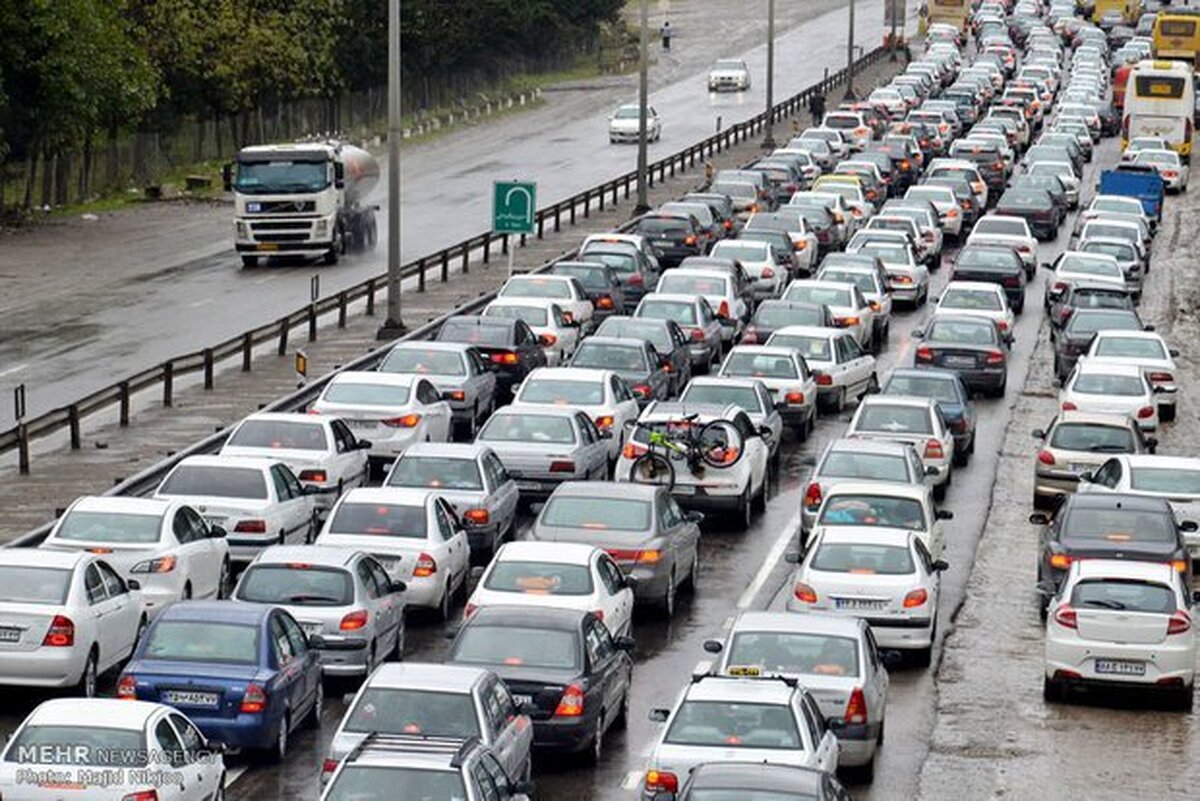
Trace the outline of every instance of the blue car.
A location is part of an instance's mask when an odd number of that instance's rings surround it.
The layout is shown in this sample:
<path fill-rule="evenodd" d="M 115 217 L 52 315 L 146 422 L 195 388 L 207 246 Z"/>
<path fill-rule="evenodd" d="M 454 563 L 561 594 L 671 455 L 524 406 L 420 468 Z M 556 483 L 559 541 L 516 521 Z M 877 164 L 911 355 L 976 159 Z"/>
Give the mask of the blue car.
<path fill-rule="evenodd" d="M 172 604 L 159 615 L 140 640 L 118 683 L 117 697 L 163 703 L 183 710 L 207 738 L 237 749 L 265 751 L 273 760 L 281 760 L 287 755 L 289 734 L 302 724 L 319 724 L 323 693 L 317 643 L 308 638 L 287 611 L 278 607 L 223 601 L 191 601 Z"/>
<path fill-rule="evenodd" d="M 941 412 L 954 438 L 954 460 L 956 465 L 965 465 L 974 451 L 976 435 L 976 413 L 971 398 L 971 393 L 957 372 L 951 370 L 899 368 L 894 370 L 886 385 L 882 390 L 883 394 L 914 396 L 933 399 Z"/>

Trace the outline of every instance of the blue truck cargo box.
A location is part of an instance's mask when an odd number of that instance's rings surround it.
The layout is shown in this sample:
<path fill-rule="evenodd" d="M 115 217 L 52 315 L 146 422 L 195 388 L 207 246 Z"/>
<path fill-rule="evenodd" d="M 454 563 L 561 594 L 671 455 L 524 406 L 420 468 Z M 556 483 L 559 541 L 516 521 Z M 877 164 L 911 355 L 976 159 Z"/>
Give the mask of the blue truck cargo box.
<path fill-rule="evenodd" d="M 1147 215 L 1157 220 L 1161 220 L 1163 200 L 1165 193 L 1165 184 L 1154 168 L 1148 165 L 1131 165 L 1125 164 L 1101 173 L 1098 189 L 1099 194 L 1135 197 L 1140 201 Z"/>

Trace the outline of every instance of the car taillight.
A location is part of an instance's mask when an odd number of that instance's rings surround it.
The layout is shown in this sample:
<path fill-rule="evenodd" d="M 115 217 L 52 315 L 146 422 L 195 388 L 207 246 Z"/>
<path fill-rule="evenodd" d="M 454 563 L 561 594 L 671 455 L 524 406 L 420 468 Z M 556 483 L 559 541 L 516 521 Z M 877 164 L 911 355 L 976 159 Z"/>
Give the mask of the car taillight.
<path fill-rule="evenodd" d="M 1146 406 L 1138 410 L 1136 415 L 1138 419 L 1147 419 L 1153 416 L 1155 412 L 1154 406 Z"/>
<path fill-rule="evenodd" d="M 256 714 L 264 712 L 266 708 L 268 699 L 265 689 L 259 685 L 255 684 L 249 684 L 245 692 L 240 707 L 240 712 L 244 714 Z"/>
<path fill-rule="evenodd" d="M 702 341 L 706 338 L 703 330 L 699 328 L 692 328 L 690 334 L 691 339 L 694 341 Z"/>
<path fill-rule="evenodd" d="M 944 450 L 940 442 L 934 438 L 927 441 L 924 450 L 924 458 L 929 459 L 942 459 L 945 455 Z"/>
<path fill-rule="evenodd" d="M 614 309 L 614 302 L 611 296 L 601 296 L 596 303 L 596 308 L 601 309 Z"/>
<path fill-rule="evenodd" d="M 421 415 L 417 414 L 408 414 L 395 418 L 385 419 L 381 421 L 385 426 L 396 428 L 415 428 L 421 422 Z"/>
<path fill-rule="evenodd" d="M 1078 410 L 1078 406 L 1074 403 L 1070 401 L 1066 401 L 1061 404 L 1061 409 L 1064 411 L 1074 411 Z"/>
<path fill-rule="evenodd" d="M 517 354 L 512 352 L 502 352 L 498 353 L 492 353 L 490 356 L 491 362 L 506 365 L 516 365 L 519 361 Z M 564 319 L 569 319 L 566 314 L 564 314 Z"/>
<path fill-rule="evenodd" d="M 725 220 L 723 224 L 726 231 L 729 231 L 733 229 L 733 220 Z"/>
<path fill-rule="evenodd" d="M 862 725 L 868 723 L 868 711 L 864 694 L 861 688 L 853 688 L 853 690 L 848 701 L 844 715 L 844 722 L 848 724 L 857 724 Z"/>
<path fill-rule="evenodd" d="M 128 675 L 124 675 L 119 680 L 116 689 L 116 697 L 120 700 L 137 700 L 137 683 L 135 677 Z"/>
<path fill-rule="evenodd" d="M 693 246 L 697 244 L 697 237 L 694 235 L 690 235 L 685 238 L 684 243 L 689 246 Z"/>
<path fill-rule="evenodd" d="M 598 428 L 611 428 L 614 423 L 614 418 L 610 415 L 604 415 L 595 418 L 594 422 Z"/>
<path fill-rule="evenodd" d="M 1020 281 L 1019 276 L 1008 276 L 1003 279 L 1003 285 L 1006 287 L 1013 287 L 1015 288 L 1020 286 Z"/>
<path fill-rule="evenodd" d="M 1178 177 L 1178 172 L 1174 170 L 1165 170 L 1162 175 L 1167 178 L 1174 178 Z"/>
<path fill-rule="evenodd" d="M 832 376 L 821 372 L 814 372 L 815 383 L 819 386 L 833 386 L 833 381 Z"/>
<path fill-rule="evenodd" d="M 323 767 L 322 772 L 325 774 L 331 774 L 336 771 L 339 764 L 337 760 L 329 759 L 325 759 L 323 762 Z"/>
<path fill-rule="evenodd" d="M 1155 383 L 1172 383 L 1174 380 L 1172 373 L 1162 372 L 1152 372 L 1148 374 L 1148 381 Z"/>
<path fill-rule="evenodd" d="M 745 329 L 741 342 L 744 344 L 758 344 L 758 334 L 756 328 L 752 326 L 750 326 Z"/>
<path fill-rule="evenodd" d="M 486 525 L 490 520 L 490 514 L 488 510 L 483 508 L 474 508 L 466 511 L 463 515 L 464 520 L 472 524 L 479 525 Z"/>
<path fill-rule="evenodd" d="M 1074 309 L 1069 307 L 1065 307 L 1060 310 L 1059 317 L 1060 315 L 1060 321 L 1065 322 L 1073 315 Z"/>
<path fill-rule="evenodd" d="M 919 588 L 906 594 L 903 600 L 903 607 L 907 609 L 919 607 L 925 604 L 928 600 L 928 594 L 925 589 Z"/>
<path fill-rule="evenodd" d="M 327 471 L 323 470 L 303 470 L 297 476 L 300 481 L 306 481 L 322 483 L 328 481 Z"/>
<path fill-rule="evenodd" d="M 75 626 L 71 619 L 62 615 L 55 615 L 41 645 L 51 647 L 69 647 L 74 645 L 75 635 Z"/>
<path fill-rule="evenodd" d="M 990 351 L 986 357 L 986 363 L 989 365 L 1000 365 L 1005 363 L 1005 357 L 1003 353 L 999 351 Z"/>
<path fill-rule="evenodd" d="M 345 615 L 341 620 L 338 628 L 343 631 L 353 631 L 365 628 L 369 621 L 369 616 L 367 611 L 363 610 L 357 610 Z"/>
<path fill-rule="evenodd" d="M 1050 563 L 1052 568 L 1060 570 L 1068 570 L 1075 559 L 1068 554 L 1059 553 L 1051 554 Z"/>
<path fill-rule="evenodd" d="M 548 333 L 544 333 L 539 336 L 539 343 L 544 347 L 552 347 L 556 345 L 558 338 L 556 335 Z M 604 308 L 602 304 L 600 308 Z"/>
<path fill-rule="evenodd" d="M 729 305 L 727 300 L 722 300 L 719 306 L 717 313 L 718 316 L 724 318 L 728 318 L 730 310 Z"/>
<path fill-rule="evenodd" d="M 791 405 L 802 405 L 805 401 L 805 397 L 803 392 L 788 392 L 785 397 L 786 402 Z"/>
<path fill-rule="evenodd" d="M 1009 327 L 1006 321 L 998 321 L 997 325 L 999 329 L 1003 332 L 1007 332 Z"/>
<path fill-rule="evenodd" d="M 627 459 L 635 459 L 647 452 L 646 446 L 636 443 L 632 441 L 628 441 L 624 446 L 622 452 L 622 456 Z"/>
<path fill-rule="evenodd" d="M 639 286 L 644 285 L 644 276 L 640 273 L 633 273 L 628 279 L 628 284 Z"/>
<path fill-rule="evenodd" d="M 933 352 L 931 348 L 922 345 L 915 350 L 915 359 L 919 361 L 933 361 Z"/>
<path fill-rule="evenodd" d="M 651 770 L 646 772 L 645 781 L 645 787 L 647 791 L 662 792 L 674 794 L 678 791 L 678 777 L 674 773 L 666 771 Z"/>
<path fill-rule="evenodd" d="M 1181 559 L 1179 560 L 1173 560 L 1170 564 L 1176 571 L 1182 574 L 1186 573 L 1188 569 L 1190 560 L 1185 560 Z"/>
<path fill-rule="evenodd" d="M 446 394 L 447 400 L 460 401 L 465 401 L 465 391 L 461 390 L 451 390 Z"/>
<path fill-rule="evenodd" d="M 477 605 L 472 603 L 467 603 L 464 607 L 464 611 L 463 615 L 464 621 L 472 616 L 477 609 Z"/>
<path fill-rule="evenodd" d="M 552 461 L 549 470 L 550 473 L 574 473 L 576 468 L 574 461 Z"/>
<path fill-rule="evenodd" d="M 638 384 L 631 387 L 632 392 L 640 397 L 645 398 L 650 396 L 652 392 L 652 388 L 648 385 L 644 384 Z"/>
<path fill-rule="evenodd" d="M 438 568 L 436 561 L 432 556 L 427 553 L 423 552 L 419 555 L 413 574 L 413 578 L 426 578 L 432 576 L 437 572 Z"/>
<path fill-rule="evenodd" d="M 176 556 L 165 556 L 149 560 L 145 560 L 136 564 L 130 568 L 130 573 L 143 574 L 160 574 L 172 572 L 176 566 Z"/>
<path fill-rule="evenodd" d="M 1064 291 L 1068 288 L 1068 284 L 1060 281 L 1056 281 L 1051 288 L 1052 292 L 1058 293 Z"/>
<path fill-rule="evenodd" d="M 798 601 L 809 604 L 813 604 L 817 602 L 818 598 L 815 590 L 805 583 L 798 582 L 794 585 L 793 594 Z"/>
<path fill-rule="evenodd" d="M 1169 635 L 1186 633 L 1190 628 L 1191 624 L 1190 616 L 1186 613 L 1181 611 L 1177 611 L 1169 618 L 1167 634 Z"/>
<path fill-rule="evenodd" d="M 554 712 L 555 717 L 581 717 L 584 713 L 584 692 L 578 685 L 572 684 L 566 687 Z"/>
<path fill-rule="evenodd" d="M 1066 628 L 1074 629 L 1078 629 L 1077 611 L 1071 607 L 1065 605 L 1058 608 L 1054 615 L 1054 619 L 1057 624 Z"/>
<path fill-rule="evenodd" d="M 970 207 L 970 202 L 966 200 L 962 200 L 964 201 L 960 201 L 960 203 L 961 207 L 965 210 L 969 210 L 971 206 Z"/>
<path fill-rule="evenodd" d="M 1040 463 L 1053 466 L 1057 463 L 1054 456 L 1049 450 L 1042 450 L 1037 454 L 1037 459 Z"/>
<path fill-rule="evenodd" d="M 263 534 L 267 532 L 266 520 L 253 519 L 251 520 L 241 520 L 235 526 L 234 531 L 238 533 L 250 533 Z"/>
<path fill-rule="evenodd" d="M 811 511 L 816 511 L 822 503 L 823 497 L 821 486 L 818 482 L 810 482 L 805 491 L 803 504 Z"/>
<path fill-rule="evenodd" d="M 155 789 L 150 789 L 127 794 L 122 797 L 122 801 L 160 801 L 160 797 L 158 793 Z"/>
<path fill-rule="evenodd" d="M 851 317 L 836 318 L 835 321 L 840 327 L 847 327 L 859 325 L 861 321 L 859 317 L 855 316 L 849 316 Z"/>
<path fill-rule="evenodd" d="M 958 217 L 958 213 L 957 209 L 951 207 L 946 213 L 946 217 L 949 219 L 955 219 Z"/>
<path fill-rule="evenodd" d="M 900 162 L 900 168 L 903 170 L 907 170 L 911 168 L 911 164 L 906 158 Z"/>
<path fill-rule="evenodd" d="M 761 279 L 770 279 L 775 277 L 775 271 L 770 267 L 764 267 L 760 275 Z M 807 243 L 802 242 L 797 244 L 797 249 L 803 249 L 803 246 Z"/>

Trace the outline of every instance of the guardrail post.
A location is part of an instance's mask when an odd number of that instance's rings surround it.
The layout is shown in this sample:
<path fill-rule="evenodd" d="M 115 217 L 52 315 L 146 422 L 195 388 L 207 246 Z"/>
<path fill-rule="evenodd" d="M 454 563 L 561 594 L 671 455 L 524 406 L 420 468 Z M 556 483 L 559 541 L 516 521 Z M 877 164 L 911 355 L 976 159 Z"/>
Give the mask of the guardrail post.
<path fill-rule="evenodd" d="M 205 390 L 212 390 L 214 386 L 214 353 L 212 348 L 205 348 L 203 355 L 204 386 Z"/>
<path fill-rule="evenodd" d="M 605 193 L 602 188 L 597 192 L 599 203 L 599 211 L 604 211 L 605 207 Z"/>
<path fill-rule="evenodd" d="M 424 257 L 419 261 L 418 280 L 418 286 L 417 291 L 423 294 L 426 290 L 426 283 L 427 261 Z"/>
<path fill-rule="evenodd" d="M 68 417 L 70 440 L 70 446 L 72 450 L 79 450 L 81 446 L 80 419 L 77 405 L 73 404 L 68 407 Z"/>
<path fill-rule="evenodd" d="M 449 273 L 449 255 L 447 251 L 442 251 L 441 256 L 441 264 L 440 281 L 445 284 L 448 281 Z"/>
<path fill-rule="evenodd" d="M 556 204 L 553 210 L 554 212 L 554 231 L 557 233 L 561 231 L 561 208 L 559 204 Z"/>
<path fill-rule="evenodd" d="M 628 200 L 630 196 L 631 192 L 631 178 L 627 175 L 624 181 L 624 199 Z"/>
<path fill-rule="evenodd" d="M 545 220 L 544 216 L 539 216 L 537 222 L 537 232 L 536 237 L 540 240 L 544 238 L 544 232 Z"/>
<path fill-rule="evenodd" d="M 317 306 L 315 302 L 309 305 L 308 314 L 308 341 L 312 342 L 317 340 Z"/>
<path fill-rule="evenodd" d="M 27 425 L 24 423 L 19 423 L 17 427 L 19 473 L 22 475 L 29 475 L 30 470 L 29 438 Z"/>
<path fill-rule="evenodd" d="M 279 320 L 280 329 L 279 333 L 278 356 L 285 356 L 287 352 L 288 338 L 290 323 L 289 319 L 285 316 Z"/>
<path fill-rule="evenodd" d="M 618 187 L 617 182 L 614 181 L 612 185 L 612 203 L 614 206 L 618 204 Z"/>
<path fill-rule="evenodd" d="M 250 372 L 252 368 L 253 335 L 249 332 L 244 332 L 242 340 L 242 372 Z"/>
<path fill-rule="evenodd" d="M 484 239 L 483 254 L 483 262 L 486 266 L 490 263 L 492 238 L 490 234 L 486 234 Z M 507 238 L 504 237 L 502 247 L 507 248 Z M 506 253 L 506 249 L 502 252 Z"/>
<path fill-rule="evenodd" d="M 591 194 L 590 189 L 583 194 L 583 202 L 584 218 L 586 219 L 590 218 L 591 200 Z"/>
<path fill-rule="evenodd" d="M 346 291 L 343 290 L 338 297 L 338 328 L 345 328 L 347 324 L 347 296 Z"/>
<path fill-rule="evenodd" d="M 573 227 L 576 223 L 576 204 L 573 199 L 570 206 L 570 223 Z"/>
<path fill-rule="evenodd" d="M 173 377 L 174 367 L 173 362 L 167 361 L 163 366 L 163 407 L 171 407 L 173 404 Z"/>
<path fill-rule="evenodd" d="M 374 278 L 373 278 L 368 281 L 367 289 L 366 312 L 366 316 L 374 316 L 375 312 L 375 300 L 376 282 Z"/>
<path fill-rule="evenodd" d="M 469 274 L 469 252 L 465 247 L 462 251 L 462 258 L 461 273 L 465 275 Z"/>
<path fill-rule="evenodd" d="M 130 413 L 130 387 L 128 381 L 123 381 L 118 385 L 119 395 L 119 425 L 126 428 L 129 425 Z"/>

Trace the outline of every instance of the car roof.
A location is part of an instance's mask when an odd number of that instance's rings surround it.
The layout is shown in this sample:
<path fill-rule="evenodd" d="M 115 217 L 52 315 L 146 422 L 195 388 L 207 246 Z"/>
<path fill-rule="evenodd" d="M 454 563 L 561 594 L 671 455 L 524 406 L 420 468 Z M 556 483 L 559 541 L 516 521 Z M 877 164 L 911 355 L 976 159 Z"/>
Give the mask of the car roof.
<path fill-rule="evenodd" d="M 747 611 L 740 614 L 735 620 L 730 630 L 730 634 L 741 631 L 799 632 L 832 634 L 859 637 L 865 624 L 861 618 L 856 618 L 816 613 L 799 615 L 789 612 L 757 611 Z"/>
<path fill-rule="evenodd" d="M 1099 374 L 1125 376 L 1136 376 L 1140 377 L 1143 373 L 1141 366 L 1136 364 L 1129 364 L 1107 361 L 1102 358 L 1094 361 L 1090 359 L 1080 359 L 1077 364 L 1077 373 Z"/>
<path fill-rule="evenodd" d="M 576 630 L 585 616 L 592 613 L 583 610 L 544 606 L 516 606 L 499 604 L 497 605 L 485 605 L 473 613 L 464 627 L 480 625 L 520 625 L 559 630 Z"/>
<path fill-rule="evenodd" d="M 642 349 L 647 341 L 641 338 L 635 337 L 597 336 L 593 335 L 588 337 L 581 342 L 580 346 L 587 344 L 592 344 L 618 346 Z M 570 367 L 572 368 L 562 368 L 567 369 L 571 372 L 584 372 L 587 368 Z M 602 370 L 595 370 L 595 372 L 606 372 Z"/>
<path fill-rule="evenodd" d="M 701 300 L 701 296 L 684 294 L 651 292 L 643 296 L 642 302 L 655 300 L 693 304 L 697 304 Z"/>
<path fill-rule="evenodd" d="M 902 547 L 911 545 L 915 535 L 910 531 L 898 536 L 897 529 L 876 528 L 865 526 L 835 526 L 822 528 L 819 536 L 822 543 L 839 544 L 857 544 Z M 882 483 L 873 485 L 878 488 Z"/>
<path fill-rule="evenodd" d="M 643 410 L 639 419 L 643 421 L 654 421 L 673 420 L 693 414 L 698 414 L 701 420 L 705 418 L 716 419 L 731 419 L 743 410 L 734 404 L 689 403 L 658 401 L 653 401 Z"/>
<path fill-rule="evenodd" d="M 58 569 L 70 569 L 93 556 L 90 552 L 82 550 L 67 550 L 28 548 L 2 548 L 0 552 L 0 565 L 27 567 L 40 567 Z"/>
<path fill-rule="evenodd" d="M 499 297 L 489 303 L 485 310 L 495 307 L 502 307 L 506 306 L 528 308 L 548 309 L 553 306 L 559 305 L 558 301 L 554 299 L 525 298 L 521 297 Z M 575 262 L 568 266 L 594 266 L 599 269 L 605 266 L 601 263 Z"/>
<path fill-rule="evenodd" d="M 917 500 L 923 500 L 930 494 L 925 484 L 906 484 L 884 481 L 839 481 L 826 491 L 826 498 L 835 495 L 854 495 L 891 496 L 902 497 Z"/>
<path fill-rule="evenodd" d="M 1142 580 L 1154 580 L 1175 587 L 1175 569 L 1169 563 L 1159 563 L 1135 560 L 1115 559 L 1080 559 L 1073 563 L 1072 568 L 1077 578 L 1102 578 Z"/>
<path fill-rule="evenodd" d="M 247 416 L 240 422 L 260 421 L 297 423 L 304 424 L 313 424 L 325 426 L 331 418 L 320 415 L 313 415 L 296 412 L 257 412 Z"/>
<path fill-rule="evenodd" d="M 1061 411 L 1054 422 L 1054 426 L 1065 424 L 1086 424 L 1125 428 L 1132 428 L 1133 422 L 1126 416 L 1118 414 L 1108 414 L 1078 411 Z"/>
<path fill-rule="evenodd" d="M 692 682 L 685 691 L 686 699 L 694 701 L 710 701 L 743 702 L 778 705 L 789 704 L 795 691 L 794 687 L 785 681 L 774 677 L 749 679 L 742 677 L 704 676 L 701 680 Z"/>
<path fill-rule="evenodd" d="M 860 408 L 877 405 L 888 405 L 893 406 L 898 405 L 927 408 L 935 407 L 936 403 L 933 399 L 901 395 L 869 395 L 862 400 Z"/>
<path fill-rule="evenodd" d="M 353 549 L 320 545 L 272 545 L 262 550 L 254 560 L 255 565 L 276 564 L 299 564 L 338 567 L 346 567 L 359 552 Z"/>
<path fill-rule="evenodd" d="M 947 293 L 953 290 L 978 291 L 983 291 L 990 292 L 994 294 L 1000 294 L 1004 292 L 1004 288 L 1000 285 L 995 283 L 978 281 L 960 281 L 956 280 L 947 283 L 943 289 L 943 296 Z"/>
<path fill-rule="evenodd" d="M 421 340 L 417 341 L 400 342 L 393 346 L 390 352 L 400 350 L 425 350 L 448 351 L 461 353 L 476 347 L 467 343 L 438 341 L 434 340 Z"/>
<path fill-rule="evenodd" d="M 824 773 L 819 770 L 797 766 L 764 763 L 734 762 L 708 762 L 700 765 L 692 771 L 692 788 L 724 788 L 744 791 L 749 790 L 779 792 L 790 795 L 819 797 L 824 781 Z"/>
<path fill-rule="evenodd" d="M 281 460 L 262 457 L 244 456 L 222 456 L 214 454 L 199 454 L 186 457 L 179 462 L 177 467 L 185 465 L 192 466 L 219 467 L 265 470 L 276 464 L 282 464 Z"/>
<path fill-rule="evenodd" d="M 568 543 L 548 541 L 527 541 L 515 540 L 503 544 L 493 558 L 494 561 L 530 561 L 577 565 L 588 565 L 599 549 L 593 545 L 585 543 Z"/>
<path fill-rule="evenodd" d="M 573 367 L 538 367 L 527 376 L 526 380 L 531 382 L 536 379 L 547 379 L 564 381 L 587 382 L 592 383 L 604 381 L 615 373 L 611 370 Z"/>
<path fill-rule="evenodd" d="M 1144 467 L 1149 468 L 1169 468 L 1195 470 L 1200 470 L 1200 458 L 1193 457 L 1173 456 L 1153 454 L 1114 454 L 1113 458 L 1117 458 L 1132 468 Z"/>
<path fill-rule="evenodd" d="M 905 455 L 912 446 L 907 443 L 878 439 L 867 439 L 842 438 L 831 441 L 827 447 L 827 451 L 843 450 L 880 455 Z M 921 375 L 933 371 L 920 370 Z"/>
<path fill-rule="evenodd" d="M 333 376 L 330 383 L 350 383 L 401 386 L 410 386 L 422 377 L 411 373 L 398 373 L 371 371 L 344 371 Z"/>
<path fill-rule="evenodd" d="M 790 325 L 776 330 L 771 336 L 782 335 L 807 336 L 814 337 L 830 337 L 849 333 L 845 329 L 828 327 L 796 325 Z"/>
<path fill-rule="evenodd" d="M 76 500 L 70 507 L 70 511 L 83 511 L 151 515 L 161 517 L 176 506 L 180 505 L 178 501 L 163 499 L 143 498 L 123 496 L 85 496 Z"/>
<path fill-rule="evenodd" d="M 475 459 L 490 449 L 477 441 L 468 443 L 434 442 L 419 442 L 411 444 L 405 450 L 403 456 L 439 457 L 448 458 Z"/>
<path fill-rule="evenodd" d="M 729 355 L 736 353 L 744 353 L 757 354 L 767 356 L 775 356 L 792 359 L 798 354 L 794 348 L 778 346 L 758 345 L 737 345 L 730 349 Z"/>
<path fill-rule="evenodd" d="M 30 725 L 50 726 L 89 727 L 89 722 L 94 722 L 104 727 L 128 730 L 142 730 L 150 717 L 166 707 L 157 703 L 104 698 L 58 698 L 45 701 L 37 706 L 25 721 Z"/>
<path fill-rule="evenodd" d="M 404 506 L 425 506 L 433 493 L 431 489 L 383 486 L 379 487 L 357 487 L 344 492 L 338 503 L 383 503 Z"/>
<path fill-rule="evenodd" d="M 634 482 L 565 481 L 557 486 L 552 497 L 566 496 L 573 497 L 602 498 L 626 498 L 640 500 L 652 500 L 658 495 L 660 488 L 654 485 Z M 713 383 L 727 383 L 723 380 Z"/>
<path fill-rule="evenodd" d="M 558 417 L 572 419 L 580 412 L 575 406 L 561 406 L 548 404 L 510 403 L 495 410 L 489 419 L 501 416 L 537 416 Z"/>
<path fill-rule="evenodd" d="M 1084 493 L 1068 496 L 1068 509 L 1082 508 L 1089 509 L 1103 509 L 1111 511 L 1126 510 L 1130 511 L 1157 512 L 1172 514 L 1170 506 L 1166 500 L 1158 497 L 1121 493 Z"/>
<path fill-rule="evenodd" d="M 246 603 L 228 600 L 189 600 L 176 602 L 164 608 L 158 618 L 159 622 L 166 619 L 249 625 L 258 625 L 275 607 L 270 605 Z"/>
<path fill-rule="evenodd" d="M 382 663 L 371 675 L 365 683 L 370 687 L 423 690 L 453 693 L 468 693 L 478 681 L 490 672 L 486 668 L 450 663 L 428 663 L 406 661 Z"/>

